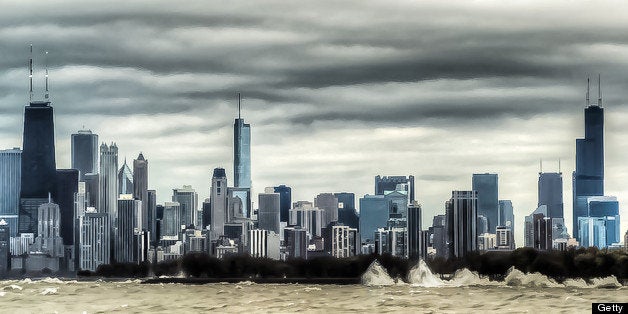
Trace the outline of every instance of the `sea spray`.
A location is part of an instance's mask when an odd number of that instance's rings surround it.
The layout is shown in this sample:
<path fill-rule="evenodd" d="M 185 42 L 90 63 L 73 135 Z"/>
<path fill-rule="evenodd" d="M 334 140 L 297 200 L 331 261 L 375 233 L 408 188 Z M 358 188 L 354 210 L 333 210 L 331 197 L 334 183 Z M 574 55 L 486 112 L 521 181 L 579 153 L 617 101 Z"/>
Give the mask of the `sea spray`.
<path fill-rule="evenodd" d="M 499 283 L 490 280 L 486 278 L 481 278 L 479 274 L 466 268 L 462 268 L 457 270 L 452 278 L 449 283 L 455 286 L 479 286 L 498 285 Z"/>
<path fill-rule="evenodd" d="M 362 276 L 361 278 L 361 282 L 363 285 L 374 286 L 390 286 L 395 284 L 395 282 L 390 276 L 385 269 L 381 266 L 377 260 L 374 260 Z"/>
<path fill-rule="evenodd" d="M 513 286 L 542 287 L 564 287 L 560 284 L 546 276 L 536 272 L 527 274 L 519 270 L 512 266 L 508 271 L 506 277 L 504 281 L 506 285 Z"/>
<path fill-rule="evenodd" d="M 445 285 L 441 279 L 434 275 L 424 260 L 421 259 L 408 273 L 408 283 L 416 286 L 427 287 L 440 287 Z"/>

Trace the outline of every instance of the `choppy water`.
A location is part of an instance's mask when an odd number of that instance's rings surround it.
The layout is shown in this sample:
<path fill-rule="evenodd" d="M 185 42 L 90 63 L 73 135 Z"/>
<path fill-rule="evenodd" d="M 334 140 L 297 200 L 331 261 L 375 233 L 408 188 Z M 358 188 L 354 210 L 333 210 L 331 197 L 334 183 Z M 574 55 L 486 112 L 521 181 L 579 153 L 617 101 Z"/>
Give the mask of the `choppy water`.
<path fill-rule="evenodd" d="M 459 313 L 500 311 L 504 312 L 591 313 L 591 302 L 626 302 L 628 298 L 628 287 L 617 286 L 614 278 L 599 279 L 592 284 L 577 280 L 559 284 L 539 274 L 525 274 L 512 270 L 504 282 L 490 282 L 467 270 L 460 270 L 451 281 L 443 281 L 432 274 L 423 263 L 415 267 L 405 281 L 390 278 L 382 267 L 374 263 L 363 277 L 364 285 L 339 285 L 255 284 L 250 283 L 193 285 L 175 284 L 142 284 L 138 281 L 114 282 L 97 281 L 93 282 L 62 281 L 58 279 L 0 281 L 0 313 L 59 313 L 132 312 L 246 312 L 346 312 L 402 312 L 406 313 L 439 312 Z"/>

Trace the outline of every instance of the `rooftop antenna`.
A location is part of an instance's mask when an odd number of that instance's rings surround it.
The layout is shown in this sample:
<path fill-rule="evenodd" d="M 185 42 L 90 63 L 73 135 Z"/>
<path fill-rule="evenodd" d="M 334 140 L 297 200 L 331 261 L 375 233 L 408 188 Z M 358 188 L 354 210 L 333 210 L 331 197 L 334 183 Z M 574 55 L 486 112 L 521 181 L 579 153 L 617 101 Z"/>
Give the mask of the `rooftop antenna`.
<path fill-rule="evenodd" d="M 48 61 L 47 57 L 48 55 L 48 51 L 46 51 L 45 54 L 45 99 L 48 100 L 49 98 L 48 72 Z"/>
<path fill-rule="evenodd" d="M 587 78 L 587 85 L 586 102 L 586 106 L 589 106 L 590 104 L 590 78 Z"/>
<path fill-rule="evenodd" d="M 238 92 L 237 94 L 238 98 L 238 119 L 241 119 L 241 93 Z"/>
<path fill-rule="evenodd" d="M 561 160 L 562 159 L 558 158 L 558 172 L 561 173 L 562 173 L 561 170 Z"/>
<path fill-rule="evenodd" d="M 29 75 L 30 87 L 29 98 L 32 103 L 33 95 L 33 46 L 34 45 L 30 44 L 30 48 L 29 67 Z"/>
<path fill-rule="evenodd" d="M 601 83 L 601 76 L 602 75 L 598 74 L 598 106 L 601 107 L 602 105 L 602 100 Z"/>
<path fill-rule="evenodd" d="M 540 160 L 539 166 L 540 164 L 540 169 L 539 173 L 542 173 L 542 157 Z"/>

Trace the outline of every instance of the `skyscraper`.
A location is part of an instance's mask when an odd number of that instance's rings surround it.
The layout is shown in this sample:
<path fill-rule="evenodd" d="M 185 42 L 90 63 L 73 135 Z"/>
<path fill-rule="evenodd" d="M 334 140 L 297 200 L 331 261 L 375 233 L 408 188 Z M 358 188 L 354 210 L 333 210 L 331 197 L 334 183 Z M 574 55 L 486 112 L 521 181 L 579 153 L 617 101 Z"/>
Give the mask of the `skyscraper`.
<path fill-rule="evenodd" d="M 116 235 L 114 241 L 114 260 L 120 263 L 135 262 L 139 261 L 136 252 L 137 245 L 138 245 L 136 237 L 140 232 L 141 220 L 140 216 L 141 208 L 141 201 L 133 198 L 131 194 L 120 195 L 118 201 L 118 207 L 116 223 L 117 224 Z"/>
<path fill-rule="evenodd" d="M 212 239 L 218 239 L 219 236 L 224 234 L 224 225 L 227 221 L 227 181 L 225 169 L 221 168 L 215 168 L 213 172 L 212 182 L 210 195 L 211 209 L 211 235 Z"/>
<path fill-rule="evenodd" d="M 472 189 L 477 192 L 477 214 L 486 217 L 488 222 L 488 233 L 495 233 L 498 222 L 498 175 L 496 174 L 484 173 L 486 174 L 473 174 L 472 181 Z"/>
<path fill-rule="evenodd" d="M 476 228 L 478 201 L 478 197 L 479 193 L 475 191 L 452 191 L 452 197 L 447 203 L 447 215 L 449 236 L 451 243 L 451 255 L 459 258 L 463 257 L 469 252 L 477 250 L 477 232 Z"/>
<path fill-rule="evenodd" d="M 176 202 L 165 202 L 163 206 L 163 214 L 160 233 L 161 233 L 161 236 L 172 237 L 177 237 L 181 229 L 181 217 L 182 217 L 180 204 Z"/>
<path fill-rule="evenodd" d="M 355 193 L 342 192 L 340 193 L 334 193 L 334 195 L 338 200 L 338 222 L 349 227 L 358 229 L 359 225 L 359 218 L 356 212 L 355 201 Z"/>
<path fill-rule="evenodd" d="M 274 187 L 274 192 L 280 194 L 280 222 L 288 222 L 289 218 L 289 211 L 292 205 L 291 192 L 291 188 L 285 185 L 282 185 Z"/>
<path fill-rule="evenodd" d="M 147 208 L 148 216 L 147 218 L 148 230 L 150 233 L 151 241 L 153 245 L 156 245 L 157 238 L 156 225 L 157 218 L 156 207 L 157 206 L 156 201 L 156 190 L 147 190 Z"/>
<path fill-rule="evenodd" d="M 258 196 L 259 201 L 258 204 L 259 209 L 258 212 L 258 228 L 265 230 L 272 231 L 276 234 L 280 234 L 280 194 L 276 193 L 260 193 Z"/>
<path fill-rule="evenodd" d="M 118 185 L 118 194 L 133 194 L 134 190 L 133 179 L 133 174 L 130 168 L 129 168 L 125 159 L 123 164 L 119 170 L 117 175 Z"/>
<path fill-rule="evenodd" d="M 111 228 L 109 222 L 109 215 L 105 213 L 98 213 L 91 208 L 84 215 L 79 218 L 79 230 L 76 231 L 80 233 L 80 247 L 79 251 L 80 269 L 94 271 L 101 265 L 110 263 L 110 234 Z"/>
<path fill-rule="evenodd" d="M 79 171 L 75 169 L 57 169 L 56 189 L 55 193 L 56 197 L 56 204 L 58 205 L 60 212 L 60 235 L 63 239 L 63 245 L 74 245 L 74 198 L 75 194 L 78 190 Z"/>
<path fill-rule="evenodd" d="M 98 172 L 98 135 L 91 132 L 91 130 L 80 130 L 75 134 L 71 134 L 71 168 L 79 170 L 79 180 L 84 181 L 85 174 Z"/>
<path fill-rule="evenodd" d="M 598 99 L 597 104 L 590 104 L 589 93 L 589 86 L 587 86 L 585 117 L 585 137 L 582 139 L 576 139 L 576 168 L 573 174 L 573 233 L 580 242 L 578 227 L 578 219 L 581 217 L 587 217 L 587 196 L 600 196 L 604 195 L 604 112 L 602 106 L 601 85 L 598 81 Z"/>
<path fill-rule="evenodd" d="M 118 155 L 118 147 L 113 143 L 108 147 L 104 142 L 100 147 L 100 164 L 99 183 L 100 187 L 98 212 L 104 212 L 109 214 L 112 227 L 115 226 L 115 220 L 117 217 L 117 209 L 118 189 L 117 185 Z"/>
<path fill-rule="evenodd" d="M 148 196 L 148 160 L 146 160 L 141 152 L 140 152 L 137 159 L 133 160 L 133 194 L 136 199 L 142 201 L 141 208 L 142 225 L 138 227 L 142 230 L 148 229 L 148 208 L 149 204 L 147 200 Z"/>
<path fill-rule="evenodd" d="M 562 173 L 546 173 L 540 172 L 538 182 L 538 206 L 547 205 L 548 211 L 548 216 L 552 218 L 564 218 L 563 203 L 563 186 Z"/>
<path fill-rule="evenodd" d="M 4 277 L 7 273 L 9 269 L 10 244 L 10 239 L 11 237 L 10 232 L 10 228 L 8 224 L 4 219 L 0 219 L 0 277 Z"/>
<path fill-rule="evenodd" d="M 499 200 L 499 217 L 498 226 L 502 226 L 509 227 L 512 233 L 514 234 L 514 212 L 511 200 Z"/>
<path fill-rule="evenodd" d="M 426 257 L 421 255 L 422 249 L 421 245 L 422 218 L 421 206 L 417 203 L 413 203 L 408 206 L 407 215 L 408 248 L 408 258 L 413 259 L 417 259 L 420 257 Z"/>
<path fill-rule="evenodd" d="M 183 224 L 187 227 L 192 226 L 196 226 L 197 217 L 198 213 L 198 195 L 193 188 L 189 185 L 185 185 L 181 188 L 173 189 L 172 201 L 180 203 L 182 217 L 180 218 L 181 224 Z"/>
<path fill-rule="evenodd" d="M 12 148 L 14 149 L 0 150 L 0 220 L 4 220 L 10 228 L 10 236 L 14 237 L 17 236 L 18 228 L 18 219 L 20 200 L 21 176 L 21 165 L 22 151 L 18 148 Z"/>
<path fill-rule="evenodd" d="M 317 195 L 314 201 L 314 206 L 324 211 L 325 212 L 323 224 L 322 228 L 326 227 L 333 222 L 338 222 L 338 199 L 331 193 L 322 193 Z"/>
<path fill-rule="evenodd" d="M 56 175 L 54 132 L 53 108 L 48 101 L 36 101 L 26 106 L 24 114 L 23 147 L 22 155 L 19 223 L 18 232 L 23 233 L 36 233 L 38 211 L 39 205 L 47 203 L 49 193 L 55 193 Z"/>
<path fill-rule="evenodd" d="M 382 228 L 386 227 L 389 216 L 390 201 L 382 195 L 365 195 L 364 197 L 359 199 L 360 208 L 359 231 L 360 231 L 361 243 L 369 242 L 373 243 L 374 239 L 374 234 L 378 228 Z"/>
<path fill-rule="evenodd" d="M 241 117 L 241 110 L 240 95 L 238 92 L 238 117 L 234 123 L 234 187 L 251 188 L 251 158 L 250 147 L 251 139 L 250 124 L 246 124 Z"/>

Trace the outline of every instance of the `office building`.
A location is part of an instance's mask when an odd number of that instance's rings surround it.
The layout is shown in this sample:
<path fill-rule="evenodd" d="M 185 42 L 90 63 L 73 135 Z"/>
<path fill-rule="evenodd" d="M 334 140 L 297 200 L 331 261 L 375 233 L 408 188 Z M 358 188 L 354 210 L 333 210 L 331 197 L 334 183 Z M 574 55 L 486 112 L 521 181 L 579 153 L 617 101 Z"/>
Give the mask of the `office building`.
<path fill-rule="evenodd" d="M 336 225 L 331 228 L 332 232 L 331 241 L 331 253 L 333 257 L 340 258 L 345 258 L 357 255 L 360 247 L 359 238 L 358 234 L 357 229 L 342 225 Z"/>
<path fill-rule="evenodd" d="M 156 197 L 156 190 L 147 190 L 147 201 L 146 199 L 147 207 L 147 222 L 148 230 L 150 234 L 150 240 L 152 245 L 155 245 L 158 239 L 156 236 L 157 232 L 157 225 L 156 227 L 157 219 L 157 215 L 156 208 L 157 210 Z"/>
<path fill-rule="evenodd" d="M 276 193 L 260 193 L 258 196 L 258 228 L 260 229 L 272 231 L 279 236 L 280 230 L 280 194 Z M 274 191 L 274 188 L 269 188 L 273 191 Z"/>
<path fill-rule="evenodd" d="M 251 189 L 251 153 L 250 149 L 251 145 L 251 135 L 250 124 L 246 124 L 243 118 L 241 118 L 241 114 L 240 99 L 238 94 L 238 117 L 234 123 L 234 187 L 247 188 Z"/>
<path fill-rule="evenodd" d="M 393 256 L 407 257 L 407 229 L 404 227 L 388 227 L 386 228 L 378 228 L 374 234 L 375 252 L 380 255 L 385 254 L 389 254 Z"/>
<path fill-rule="evenodd" d="M 227 190 L 227 209 L 226 222 L 232 222 L 239 219 L 251 218 L 252 211 L 251 208 L 251 203 L 250 188 L 228 187 Z"/>
<path fill-rule="evenodd" d="M 134 189 L 133 184 L 133 173 L 127 164 L 126 160 L 125 158 L 123 165 L 119 170 L 117 175 L 118 185 L 118 194 L 133 194 Z"/>
<path fill-rule="evenodd" d="M 359 228 L 359 218 L 356 211 L 355 200 L 355 193 L 342 192 L 340 193 L 334 193 L 334 195 L 338 200 L 338 221 L 339 223 L 356 229 Z"/>
<path fill-rule="evenodd" d="M 18 230 L 18 220 L 20 201 L 21 177 L 21 169 L 22 151 L 18 148 L 12 148 L 14 149 L 0 150 L 0 220 L 4 220 L 9 228 L 11 237 L 17 236 Z"/>
<path fill-rule="evenodd" d="M 408 257 L 411 259 L 425 258 L 425 256 L 421 256 L 421 252 L 423 249 L 421 245 L 422 243 L 422 217 L 421 206 L 416 202 L 408 206 L 407 215 L 408 248 Z"/>
<path fill-rule="evenodd" d="M 224 225 L 227 221 L 227 182 L 226 173 L 223 168 L 215 168 L 213 172 L 211 191 L 210 195 L 211 209 L 211 239 L 213 240 L 217 239 L 224 234 Z"/>
<path fill-rule="evenodd" d="M 93 134 L 91 130 L 80 130 L 76 133 L 71 135 L 71 168 L 79 171 L 79 181 L 84 181 L 85 174 L 92 173 L 98 173 L 99 168 L 98 163 L 98 134 Z"/>
<path fill-rule="evenodd" d="M 394 191 L 400 189 L 399 184 L 406 191 L 409 198 L 409 202 L 415 201 L 414 176 L 383 176 L 377 175 L 375 178 L 375 195 L 384 195 L 386 191 Z"/>
<path fill-rule="evenodd" d="M 181 214 L 182 212 L 180 204 L 177 202 L 165 202 L 163 206 L 163 217 L 161 220 L 161 226 L 160 230 L 161 236 L 172 237 L 178 237 L 179 233 L 181 230 L 182 223 L 181 219 L 183 215 Z"/>
<path fill-rule="evenodd" d="M 48 203 L 40 205 L 38 209 L 38 229 L 37 236 L 31 249 L 32 252 L 42 253 L 52 258 L 60 258 L 64 256 L 64 247 L 60 232 L 61 228 L 61 213 L 58 205 L 53 203 L 49 198 Z"/>
<path fill-rule="evenodd" d="M 496 234 L 486 233 L 485 233 L 478 236 L 478 250 L 481 251 L 485 251 L 492 250 L 496 248 Z"/>
<path fill-rule="evenodd" d="M 140 200 L 142 204 L 141 210 L 142 224 L 140 227 L 141 230 L 146 230 L 149 228 L 148 221 L 149 212 L 148 191 L 148 160 L 146 160 L 141 152 L 140 152 L 137 158 L 133 162 L 133 193 L 134 198 Z"/>
<path fill-rule="evenodd" d="M 274 192 L 280 194 L 280 221 L 288 223 L 289 219 L 289 211 L 292 207 L 291 188 L 285 185 L 280 185 L 275 187 L 274 188 Z"/>
<path fill-rule="evenodd" d="M 95 271 L 101 265 L 110 263 L 110 234 L 111 228 L 108 214 L 96 212 L 95 208 L 91 207 L 84 214 L 79 217 L 79 229 L 76 231 L 80 234 L 79 247 L 79 251 L 80 269 L 84 270 Z"/>
<path fill-rule="evenodd" d="M 117 183 L 118 184 L 117 176 L 118 164 L 118 147 L 113 143 L 108 147 L 104 142 L 100 147 L 100 165 L 99 180 L 100 184 L 99 193 L 99 205 L 97 208 L 99 212 L 109 213 L 110 217 L 110 221 L 114 226 L 114 222 L 117 217 L 118 191 Z"/>
<path fill-rule="evenodd" d="M 498 211 L 499 207 L 498 202 L 498 175 L 496 174 L 484 173 L 486 174 L 473 174 L 472 181 L 472 189 L 477 192 L 477 214 L 487 218 L 488 226 L 488 233 L 495 233 L 498 222 Z"/>
<path fill-rule="evenodd" d="M 547 216 L 548 208 L 547 210 L 547 205 L 541 205 L 530 215 L 525 217 L 525 247 L 533 247 L 540 250 L 547 250 L 552 248 L 552 218 Z"/>
<path fill-rule="evenodd" d="M 321 227 L 326 227 L 333 222 L 338 222 L 338 199 L 331 193 L 323 193 L 316 196 L 314 200 L 314 206 L 324 211 L 323 226 Z"/>
<path fill-rule="evenodd" d="M 407 208 L 409 203 L 408 200 L 408 196 L 407 191 L 400 188 L 402 186 L 398 186 L 399 189 L 391 191 L 385 191 L 384 194 L 385 198 L 389 201 L 389 211 L 390 217 L 406 217 Z"/>
<path fill-rule="evenodd" d="M 192 227 L 196 225 L 198 210 L 198 195 L 192 187 L 191 185 L 183 185 L 183 188 L 173 189 L 172 201 L 180 204 L 181 216 L 180 218 L 181 224 L 187 227 Z"/>
<path fill-rule="evenodd" d="M 0 219 L 0 278 L 5 277 L 9 269 L 10 245 L 11 232 L 10 227 L 4 219 Z"/>
<path fill-rule="evenodd" d="M 585 134 L 584 138 L 576 139 L 576 168 L 573 174 L 572 180 L 573 186 L 573 233 L 581 243 L 579 228 L 579 217 L 588 217 L 587 196 L 600 196 L 604 195 L 604 110 L 602 106 L 601 86 L 598 87 L 598 99 L 597 104 L 591 104 L 589 97 L 589 86 L 587 86 L 586 103 L 586 107 L 584 111 L 585 129 Z"/>
<path fill-rule="evenodd" d="M 476 224 L 477 220 L 478 198 L 479 193 L 475 191 L 452 191 L 452 198 L 446 203 L 446 207 L 449 238 L 451 242 L 450 251 L 450 256 L 462 258 L 469 252 L 477 250 L 477 228 Z"/>
<path fill-rule="evenodd" d="M 578 222 L 578 228 L 579 232 L 578 236 L 580 244 L 585 247 L 591 246 L 595 246 L 599 248 L 605 248 L 621 242 L 620 233 L 620 227 L 619 204 L 616 197 L 612 196 L 591 196 L 586 198 L 587 212 L 587 217 L 579 217 Z"/>
<path fill-rule="evenodd" d="M 286 253 L 288 256 L 288 258 L 296 258 L 307 259 L 308 248 L 309 242 L 306 230 L 299 227 L 288 227 L 284 229 L 284 236 L 286 249 Z"/>
<path fill-rule="evenodd" d="M 75 221 L 74 212 L 74 199 L 75 195 L 78 191 L 78 187 L 79 171 L 75 169 L 59 169 L 56 171 L 57 175 L 55 196 L 56 195 L 55 201 L 59 208 L 61 216 L 60 227 L 60 235 L 63 239 L 64 245 L 74 245 L 74 225 Z"/>
<path fill-rule="evenodd" d="M 100 191 L 100 184 L 99 177 L 100 177 L 98 173 L 89 173 L 84 175 L 83 180 L 86 186 L 86 194 L 88 205 L 89 207 L 93 207 L 98 208 L 100 205 L 100 199 L 99 195 Z"/>
<path fill-rule="evenodd" d="M 496 235 L 495 244 L 497 249 L 504 250 L 511 250 L 515 249 L 513 233 L 511 228 L 506 226 L 498 226 L 496 229 Z"/>
<path fill-rule="evenodd" d="M 548 216 L 552 218 L 564 218 L 563 193 L 563 186 L 562 173 L 546 173 L 540 172 L 538 182 L 538 205 L 536 206 L 546 205 L 548 209 Z"/>
<path fill-rule="evenodd" d="M 361 243 L 374 243 L 374 239 L 373 236 L 377 230 L 377 229 L 386 227 L 386 224 L 389 218 L 390 202 L 384 195 L 366 195 L 359 200 L 360 208 L 359 230 L 360 230 Z"/>
<path fill-rule="evenodd" d="M 272 231 L 257 229 L 249 230 L 249 254 L 253 257 L 269 258 L 270 259 L 278 260 L 280 256 L 280 238 L 278 234 Z"/>
<path fill-rule="evenodd" d="M 321 237 L 325 212 L 318 208 L 314 207 L 312 202 L 304 201 L 298 201 L 293 204 L 294 208 L 290 210 L 289 226 L 297 226 L 307 231 L 310 238 L 315 237 Z"/>
<path fill-rule="evenodd" d="M 114 242 L 114 261 L 121 263 L 131 263 L 140 261 L 137 253 L 138 245 L 139 245 L 137 237 L 140 233 L 141 229 L 139 228 L 142 224 L 141 219 L 141 201 L 133 198 L 133 194 L 122 194 L 118 200 L 118 205 L 117 218 L 115 222 L 117 226 L 117 233 Z"/>

